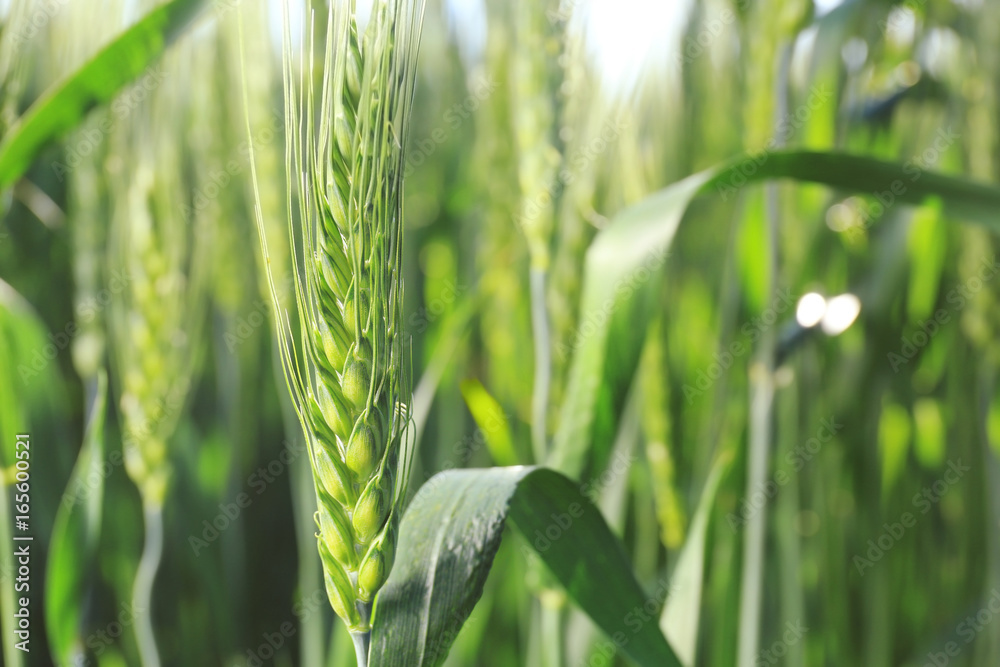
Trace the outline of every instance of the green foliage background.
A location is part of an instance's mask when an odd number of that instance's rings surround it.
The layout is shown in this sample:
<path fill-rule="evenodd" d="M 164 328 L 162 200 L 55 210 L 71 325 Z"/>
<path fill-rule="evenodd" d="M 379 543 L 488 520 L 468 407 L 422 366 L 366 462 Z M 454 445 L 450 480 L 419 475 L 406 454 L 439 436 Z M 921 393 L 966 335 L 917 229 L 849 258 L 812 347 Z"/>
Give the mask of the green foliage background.
<path fill-rule="evenodd" d="M 660 624 L 681 659 L 718 667 L 736 665 L 746 516 L 762 511 L 767 519 L 758 624 L 766 664 L 922 666 L 955 642 L 947 665 L 989 666 L 1000 662 L 1000 624 L 988 604 L 1000 595 L 1000 415 L 995 277 L 997 202 L 998 173 L 1000 4 L 986 2 L 849 0 L 820 16 L 806 0 L 691 1 L 680 44 L 639 71 L 633 88 L 609 81 L 581 34 L 586 3 L 485 0 L 485 31 L 479 49 L 438 0 L 427 4 L 406 173 L 406 330 L 412 336 L 418 452 L 413 488 L 445 469 L 548 462 L 580 483 L 620 540 L 659 623 L 667 592 L 683 603 Z M 190 306 L 203 322 L 190 344 L 194 378 L 185 400 L 162 409 L 177 424 L 167 444 L 172 475 L 165 507 L 165 551 L 151 611 L 165 665 L 245 665 L 249 655 L 275 665 L 353 665 L 351 642 L 327 606 L 314 545 L 309 469 L 276 363 L 252 210 L 240 71 L 244 61 L 263 212 L 276 245 L 285 242 L 280 63 L 270 11 L 259 3 L 168 3 L 150 21 L 145 3 L 93 0 L 58 3 L 13 1 L 0 32 L 0 182 L 6 186 L 0 229 L 0 431 L 3 466 L 11 471 L 15 432 L 32 435 L 33 644 L 30 656 L 11 650 L 10 554 L 2 558 L 4 664 L 54 665 L 74 655 L 101 667 L 138 664 L 128 600 L 142 544 L 140 497 L 124 471 L 123 432 L 108 311 L 119 294 L 108 260 L 111 226 L 136 156 L 152 156 L 157 193 L 175 201 L 173 220 L 206 234 L 206 289 Z M 445 665 L 630 665 L 529 552 L 538 536 L 507 533 L 477 606 L 456 639 Z M 754 384 L 793 316 L 794 300 L 809 291 L 858 294 L 862 315 L 842 336 L 811 336 L 777 364 L 766 487 L 747 489 Z M 31 105 L 74 72 L 87 75 L 35 136 L 10 147 Z M 129 25 L 152 30 L 130 53 L 167 51 L 151 64 L 90 58 Z M 705 179 L 645 199 L 703 169 Z M 248 46 L 241 57 L 236 34 L 241 10 Z M 881 161 L 838 161 L 831 152 Z M 620 299 L 606 309 L 599 287 Z M 549 330 L 538 339 L 539 307 Z"/>

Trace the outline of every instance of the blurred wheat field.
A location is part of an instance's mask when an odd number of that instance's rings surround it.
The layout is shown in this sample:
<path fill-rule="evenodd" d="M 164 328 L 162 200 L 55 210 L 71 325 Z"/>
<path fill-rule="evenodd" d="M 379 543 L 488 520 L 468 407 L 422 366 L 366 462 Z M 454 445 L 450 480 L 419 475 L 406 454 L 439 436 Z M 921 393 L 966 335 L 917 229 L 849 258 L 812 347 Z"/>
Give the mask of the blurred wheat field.
<path fill-rule="evenodd" d="M 331 605 L 330 571 L 356 595 L 360 565 L 373 539 L 381 550 L 368 665 L 610 667 L 615 665 L 985 667 L 1000 664 L 1000 422 L 996 231 L 1000 231 L 1000 3 L 950 0 L 688 0 L 676 3 L 598 0 L 246 1 L 9 0 L 0 4 L 0 450 L 5 488 L 0 505 L 0 622 L 3 665 L 354 666 L 361 622 Z M 354 402 L 289 393 L 289 365 L 327 376 L 336 395 L 344 368 L 317 359 L 334 313 L 352 337 L 346 350 L 396 383 L 386 396 L 368 384 Z M 314 479 L 318 451 L 342 453 L 377 411 L 385 417 L 371 461 L 350 460 L 344 501 Z M 392 492 L 373 529 L 324 569 L 316 538 L 336 548 L 329 521 L 357 538 L 354 503 L 370 477 Z M 343 127 L 378 138 L 380 154 L 357 144 L 348 170 L 331 109 L 381 109 L 395 110 L 371 121 L 351 115 Z M 391 70 L 379 88 L 335 55 L 357 14 L 357 52 Z M 317 323 L 299 318 L 309 272 L 331 285 Z M 332 241 L 307 234 L 343 222 L 346 274 L 322 260 Z M 369 43 L 366 27 L 403 8 L 416 11 L 411 35 L 391 26 Z M 367 330 L 369 294 L 384 286 L 398 301 L 372 307 L 386 331 Z M 351 217 L 307 198 L 340 188 Z M 323 401 L 323 418 L 303 432 L 302 413 Z M 373 265 L 372 248 L 399 253 L 391 268 Z M 413 72 L 405 58 L 399 34 L 413 40 Z"/>

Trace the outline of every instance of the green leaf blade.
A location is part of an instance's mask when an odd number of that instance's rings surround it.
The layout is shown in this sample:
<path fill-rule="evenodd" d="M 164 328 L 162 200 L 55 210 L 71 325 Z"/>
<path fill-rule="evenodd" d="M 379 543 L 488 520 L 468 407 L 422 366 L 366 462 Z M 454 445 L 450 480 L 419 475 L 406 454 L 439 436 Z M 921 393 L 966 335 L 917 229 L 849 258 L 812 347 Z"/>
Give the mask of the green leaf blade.
<path fill-rule="evenodd" d="M 501 540 L 507 504 L 527 468 L 502 468 L 489 475 L 477 475 L 464 470 L 440 473 L 427 482 L 415 496 L 402 521 L 397 549 L 398 557 L 387 582 L 377 599 L 369 666 L 437 665 L 443 661 L 460 628 L 481 596 L 486 577 Z"/>
<path fill-rule="evenodd" d="M 714 464 L 705 483 L 688 535 L 671 577 L 671 592 L 660 618 L 660 626 L 677 653 L 684 667 L 691 667 L 695 664 L 704 574 L 704 566 L 708 523 L 720 484 L 732 457 L 724 454 Z"/>
<path fill-rule="evenodd" d="M 945 213 L 1000 231 L 1000 187 L 918 169 L 915 165 L 894 163 L 838 152 L 791 151 L 768 153 L 764 157 L 744 155 L 673 184 L 623 211 L 597 236 L 587 254 L 580 320 L 580 330 L 589 326 L 590 332 L 573 352 L 569 380 L 549 465 L 573 478 L 586 478 L 603 470 L 611 450 L 625 398 L 637 368 L 643 339 L 653 311 L 647 305 L 662 281 L 662 263 L 647 266 L 648 276 L 641 271 L 650 258 L 666 255 L 688 206 L 699 195 L 735 190 L 733 183 L 745 184 L 776 179 L 790 179 L 880 198 L 882 210 L 901 204 L 916 205 L 938 197 Z"/>
<path fill-rule="evenodd" d="M 525 478 L 511 502 L 511 518 L 570 596 L 608 636 L 619 650 L 633 659 L 637 664 L 664 667 L 680 667 L 680 663 L 658 626 L 656 618 L 647 616 L 641 610 L 651 598 L 642 589 L 633 574 L 628 557 L 596 507 L 580 494 L 578 486 L 566 477 L 550 469 L 538 468 Z"/>
<path fill-rule="evenodd" d="M 514 446 L 506 416 L 498 401 L 489 393 L 478 379 L 463 380 L 460 386 L 461 393 L 479 429 L 483 432 L 487 446 L 494 461 L 501 466 L 513 466 L 520 462 Z"/>
<path fill-rule="evenodd" d="M 115 94 L 149 67 L 184 30 L 203 6 L 205 0 L 173 0 L 155 9 L 113 41 L 78 70 L 46 91 L 13 126 L 0 145 L 0 190 L 10 187 L 23 175 L 43 148 L 77 126 L 91 109 L 110 101 Z"/>
<path fill-rule="evenodd" d="M 418 493 L 401 523 L 397 562 L 376 603 L 370 667 L 406 667 L 439 665 L 480 597 L 507 520 L 511 519 L 567 591 L 623 651 L 641 665 L 680 667 L 655 619 L 637 626 L 630 616 L 635 607 L 644 605 L 646 596 L 634 578 L 627 557 L 601 515 L 569 479 L 553 471 L 533 466 L 451 471 L 437 474 Z M 544 540 L 536 539 L 539 530 Z"/>

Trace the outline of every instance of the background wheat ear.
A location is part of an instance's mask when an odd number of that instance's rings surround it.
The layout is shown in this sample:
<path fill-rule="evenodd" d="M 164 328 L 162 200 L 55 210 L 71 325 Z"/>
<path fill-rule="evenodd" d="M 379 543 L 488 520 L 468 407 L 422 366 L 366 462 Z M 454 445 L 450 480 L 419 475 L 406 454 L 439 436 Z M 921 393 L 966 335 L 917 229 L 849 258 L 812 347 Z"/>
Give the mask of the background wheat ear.
<path fill-rule="evenodd" d="M 298 336 L 274 287 L 275 276 L 269 277 L 286 380 L 309 447 L 317 500 L 317 535 L 330 604 L 354 635 L 359 664 L 366 664 L 372 602 L 393 565 L 397 524 L 410 467 L 409 456 L 401 456 L 410 398 L 409 364 L 402 326 L 402 180 L 405 138 L 415 76 L 414 68 L 423 9 L 421 0 L 376 0 L 365 34 L 359 34 L 354 2 L 332 3 L 324 25 L 311 16 L 306 22 L 305 53 L 297 62 L 292 52 L 286 11 L 284 63 L 288 190 L 288 223 L 293 259 L 297 317 Z M 314 41 L 324 33 L 321 84 L 317 87 L 312 76 Z M 263 226 L 258 225 L 266 263 L 268 252 Z"/>
<path fill-rule="evenodd" d="M 115 204 L 108 229 L 107 271 L 122 279 L 121 295 L 111 301 L 107 312 L 113 381 L 123 424 L 122 450 L 125 470 L 140 492 L 146 537 L 133 588 L 133 606 L 149 610 L 164 546 L 164 514 L 172 472 L 168 444 L 184 414 L 184 407 L 200 362 L 200 339 L 207 307 L 208 272 L 215 220 L 211 214 L 199 215 L 191 224 L 183 218 L 181 203 L 188 202 L 184 147 L 175 140 L 192 103 L 183 91 L 197 80 L 194 65 L 198 58 L 190 52 L 178 52 L 165 59 L 163 66 L 171 75 L 115 129 L 109 138 L 116 177 L 110 191 Z M 161 664 L 151 614 L 143 614 L 135 624 L 136 641 L 143 667 L 157 667 Z"/>

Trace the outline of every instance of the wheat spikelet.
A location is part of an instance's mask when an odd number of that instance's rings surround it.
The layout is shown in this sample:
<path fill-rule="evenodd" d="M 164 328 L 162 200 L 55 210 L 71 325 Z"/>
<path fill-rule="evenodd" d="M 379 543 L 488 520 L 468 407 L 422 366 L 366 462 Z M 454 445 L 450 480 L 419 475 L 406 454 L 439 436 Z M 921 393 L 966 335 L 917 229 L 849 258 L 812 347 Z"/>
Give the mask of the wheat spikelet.
<path fill-rule="evenodd" d="M 109 248 L 108 267 L 122 276 L 123 289 L 111 302 L 108 313 L 115 373 L 124 423 L 126 469 L 148 503 L 162 505 L 167 483 L 166 442 L 179 419 L 195 365 L 204 303 L 209 244 L 206 235 L 213 225 L 208 218 L 189 223 L 182 217 L 181 204 L 186 201 L 183 154 L 176 139 L 179 122 L 189 101 L 178 93 L 182 85 L 164 83 L 111 135 L 111 167 L 117 175 L 111 198 L 115 204 L 108 236 Z M 171 57 L 165 65 L 189 82 L 191 61 Z"/>
<path fill-rule="evenodd" d="M 414 65 L 422 11 L 421 0 L 376 0 L 365 35 L 359 36 L 354 2 L 332 3 L 325 27 L 326 40 L 320 89 L 313 86 L 311 56 L 302 59 L 302 81 L 294 77 L 287 16 L 284 62 L 288 190 L 299 194 L 288 210 L 292 266 L 301 266 L 294 279 L 300 335 L 295 339 L 269 275 L 278 329 L 279 348 L 288 385 L 308 444 L 317 498 L 317 535 L 330 603 L 357 639 L 369 633 L 371 603 L 393 565 L 400 501 L 409 471 L 408 457 L 402 455 L 409 397 L 409 360 L 405 352 L 402 327 L 402 201 L 403 145 L 415 76 Z M 319 26 L 309 20 L 304 46 L 309 54 Z M 258 226 L 266 262 L 269 250 L 259 215 Z M 301 228 L 291 223 L 296 206 Z"/>
<path fill-rule="evenodd" d="M 551 338 L 553 367 L 550 406 L 561 405 L 564 395 L 578 315 L 585 252 L 595 233 L 591 223 L 595 190 L 596 170 L 584 150 L 590 137 L 588 124 L 599 113 L 596 109 L 604 105 L 594 99 L 600 99 L 592 80 L 592 74 L 586 63 L 586 47 L 581 28 L 567 25 L 563 36 L 562 73 L 560 135 L 563 141 L 565 187 L 558 203 L 553 255 L 547 288 L 547 302 L 552 331 Z M 550 410 L 550 418 L 554 420 L 557 410 Z M 550 429 L 556 425 L 550 422 Z"/>
<path fill-rule="evenodd" d="M 532 268 L 542 271 L 549 269 L 555 202 L 560 193 L 558 171 L 562 160 L 561 147 L 557 136 L 559 69 L 557 65 L 562 27 L 551 18 L 559 12 L 558 0 L 546 0 L 515 11 L 514 19 L 516 51 L 513 58 L 513 99 L 516 105 L 514 124 L 517 152 L 518 178 L 522 196 L 520 223 L 528 242 Z"/>
<path fill-rule="evenodd" d="M 515 146 L 510 140 L 513 130 L 512 81 L 510 47 L 513 31 L 510 4 L 505 0 L 491 0 L 486 3 L 487 31 L 484 56 L 485 66 L 498 83 L 497 90 L 484 101 L 476 116 L 475 172 L 479 183 L 479 198 L 483 206 L 482 232 L 484 239 L 477 252 L 477 267 L 483 299 L 480 313 L 483 344 L 488 353 L 484 355 L 491 390 L 502 403 L 515 406 L 519 416 L 526 420 L 530 418 L 532 358 L 521 353 L 522 342 L 531 340 L 530 313 L 521 292 L 521 276 L 528 272 L 526 238 L 511 222 L 518 217 L 521 201 L 517 173 Z"/>

